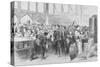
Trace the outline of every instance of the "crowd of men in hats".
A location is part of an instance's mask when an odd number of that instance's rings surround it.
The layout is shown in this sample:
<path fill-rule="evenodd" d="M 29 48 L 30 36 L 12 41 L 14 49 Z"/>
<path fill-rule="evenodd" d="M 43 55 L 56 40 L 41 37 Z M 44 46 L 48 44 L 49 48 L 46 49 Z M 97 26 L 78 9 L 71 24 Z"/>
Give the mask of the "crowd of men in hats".
<path fill-rule="evenodd" d="M 50 51 L 54 54 L 58 56 L 60 56 L 58 57 L 65 55 L 63 56 L 69 55 L 71 60 L 72 60 L 78 56 L 78 55 L 82 54 L 85 50 L 85 43 L 88 43 L 88 33 L 89 31 L 87 26 L 81 27 L 83 26 L 75 25 L 74 23 L 70 25 L 69 26 L 56 24 L 57 25 L 52 24 L 48 25 L 42 24 L 29 24 L 31 23 L 28 21 L 29 23 L 25 24 L 15 24 L 14 29 L 14 37 L 21 37 L 32 38 L 33 42 L 32 46 L 31 47 L 31 54 L 30 59 L 32 60 L 38 56 L 39 54 L 43 60 L 44 59 L 46 58 L 46 53 L 47 55 Z"/>

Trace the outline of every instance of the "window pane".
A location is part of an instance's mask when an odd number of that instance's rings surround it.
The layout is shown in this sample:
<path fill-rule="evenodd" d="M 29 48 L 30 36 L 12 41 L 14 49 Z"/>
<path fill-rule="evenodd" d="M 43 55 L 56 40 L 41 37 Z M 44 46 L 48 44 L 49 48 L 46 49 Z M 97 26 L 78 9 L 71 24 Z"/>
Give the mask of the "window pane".
<path fill-rule="evenodd" d="M 49 4 L 49 12 L 47 13 L 52 14 L 53 14 L 53 4 Z"/>
<path fill-rule="evenodd" d="M 14 8 L 18 8 L 18 1 L 15 1 L 14 4 Z"/>
<path fill-rule="evenodd" d="M 38 12 L 43 13 L 44 11 L 44 4 L 42 3 L 38 3 Z"/>
<path fill-rule="evenodd" d="M 64 14 L 65 13 L 69 12 L 68 11 L 68 5 L 63 5 Z"/>
<path fill-rule="evenodd" d="M 21 9 L 26 10 L 28 9 L 28 2 L 21 2 Z"/>
<path fill-rule="evenodd" d="M 55 4 L 55 14 L 61 14 L 61 4 Z"/>
<path fill-rule="evenodd" d="M 32 11 L 36 12 L 36 3 L 32 2 L 30 2 L 30 11 Z"/>

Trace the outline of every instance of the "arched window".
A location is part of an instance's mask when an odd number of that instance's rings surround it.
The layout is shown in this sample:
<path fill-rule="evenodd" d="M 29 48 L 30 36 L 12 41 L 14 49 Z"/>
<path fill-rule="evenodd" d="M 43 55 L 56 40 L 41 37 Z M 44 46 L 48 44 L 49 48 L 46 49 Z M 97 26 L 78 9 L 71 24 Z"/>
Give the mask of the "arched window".
<path fill-rule="evenodd" d="M 15 24 L 19 23 L 18 19 L 16 15 L 14 15 L 14 24 Z"/>
<path fill-rule="evenodd" d="M 28 22 L 32 23 L 32 20 L 30 16 L 28 15 L 26 15 L 22 17 L 20 21 L 22 23 L 28 23 Z"/>

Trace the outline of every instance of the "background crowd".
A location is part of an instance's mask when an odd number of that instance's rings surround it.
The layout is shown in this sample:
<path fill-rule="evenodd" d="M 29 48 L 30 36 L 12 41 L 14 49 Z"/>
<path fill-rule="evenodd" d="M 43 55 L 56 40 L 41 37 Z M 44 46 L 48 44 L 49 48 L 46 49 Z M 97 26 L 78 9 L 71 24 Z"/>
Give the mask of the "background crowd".
<path fill-rule="evenodd" d="M 35 55 L 40 55 L 42 59 L 45 59 L 46 58 L 46 54 L 50 53 L 50 52 L 55 54 L 59 56 L 66 55 L 64 56 L 69 55 L 71 60 L 73 60 L 75 58 L 80 56 L 83 57 L 82 53 L 83 55 L 84 53 L 84 58 L 86 58 L 91 55 L 88 55 L 89 47 L 90 47 L 89 42 L 90 38 L 89 37 L 89 28 L 88 26 L 84 26 L 76 25 L 74 21 L 73 24 L 69 25 L 65 26 L 67 25 L 51 24 L 47 24 L 49 25 L 43 24 L 30 23 L 30 21 L 26 21 L 28 22 L 24 24 L 18 23 L 13 24 L 14 26 L 14 33 L 11 34 L 15 37 L 13 38 L 29 38 L 34 41 L 33 42 L 31 45 L 31 57 L 30 55 L 31 60 L 32 60 L 38 56 Z"/>

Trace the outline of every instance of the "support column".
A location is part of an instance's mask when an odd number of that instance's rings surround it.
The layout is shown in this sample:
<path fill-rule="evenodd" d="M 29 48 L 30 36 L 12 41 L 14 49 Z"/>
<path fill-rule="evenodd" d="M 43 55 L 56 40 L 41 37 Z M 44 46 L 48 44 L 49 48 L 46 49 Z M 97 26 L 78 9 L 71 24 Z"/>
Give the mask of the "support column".
<path fill-rule="evenodd" d="M 49 5 L 48 3 L 45 3 L 45 13 L 46 19 L 45 24 L 48 25 L 49 24 L 48 21 L 48 17 Z"/>

